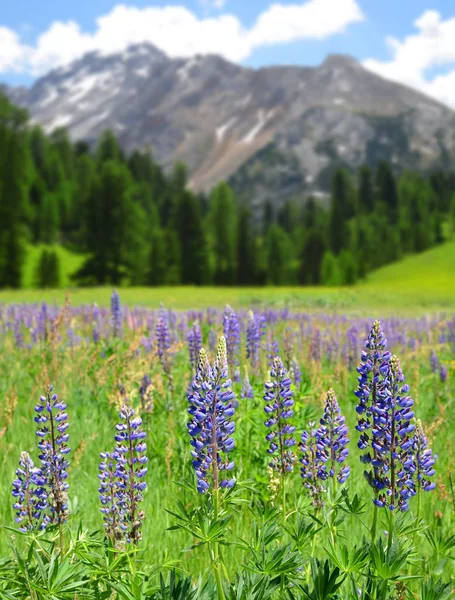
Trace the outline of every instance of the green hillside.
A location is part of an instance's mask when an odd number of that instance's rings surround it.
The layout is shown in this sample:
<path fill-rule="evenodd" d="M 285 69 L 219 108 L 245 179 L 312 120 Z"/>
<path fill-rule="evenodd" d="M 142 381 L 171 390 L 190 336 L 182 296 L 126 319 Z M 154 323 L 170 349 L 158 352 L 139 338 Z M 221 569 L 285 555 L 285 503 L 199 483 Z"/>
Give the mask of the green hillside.
<path fill-rule="evenodd" d="M 26 253 L 26 259 L 24 268 L 22 286 L 27 289 L 36 287 L 36 273 L 41 253 L 44 249 L 56 251 L 59 259 L 61 288 L 66 288 L 72 285 L 70 278 L 71 274 L 78 270 L 84 260 L 84 255 L 74 253 L 67 249 L 60 246 L 50 246 L 42 244 L 35 246 L 28 245 Z"/>
<path fill-rule="evenodd" d="M 375 271 L 370 274 L 367 281 L 358 288 L 376 289 L 380 291 L 388 290 L 423 297 L 442 299 L 455 296 L 455 241 L 453 240 L 444 244 L 417 255 L 407 257 L 402 260 Z"/>
<path fill-rule="evenodd" d="M 376 271 L 369 276 L 367 281 L 352 287 L 335 288 L 313 287 L 197 287 L 193 286 L 124 288 L 120 291 L 122 302 L 131 305 L 145 305 L 159 307 L 161 302 L 175 309 L 200 308 L 211 306 L 222 306 L 227 303 L 237 306 L 249 306 L 253 304 L 286 305 L 308 309 L 335 310 L 342 309 L 364 314 L 424 312 L 443 309 L 455 310 L 455 240 L 417 255 L 407 257 L 400 261 Z M 24 280 L 25 290 L 0 292 L 0 302 L 28 301 L 33 302 L 44 300 L 51 302 L 63 303 L 66 291 L 70 290 L 71 303 L 75 304 L 96 302 L 102 305 L 109 305 L 112 287 L 78 288 L 71 289 L 70 274 L 80 266 L 84 257 L 59 247 L 56 248 L 61 262 L 62 286 L 60 290 L 33 290 L 34 275 L 41 248 L 29 248 Z"/>

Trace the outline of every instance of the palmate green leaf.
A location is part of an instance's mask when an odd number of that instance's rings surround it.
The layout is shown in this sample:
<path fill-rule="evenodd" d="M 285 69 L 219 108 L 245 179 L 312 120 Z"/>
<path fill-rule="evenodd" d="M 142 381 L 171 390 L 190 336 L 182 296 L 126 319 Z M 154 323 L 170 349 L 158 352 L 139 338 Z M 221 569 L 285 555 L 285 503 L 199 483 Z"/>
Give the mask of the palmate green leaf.
<path fill-rule="evenodd" d="M 364 539 L 362 546 L 354 546 L 350 548 L 346 545 L 336 547 L 330 540 L 329 545 L 324 547 L 325 552 L 335 566 L 339 568 L 341 572 L 345 574 L 352 573 L 359 573 L 363 572 L 369 552 L 369 546 Z"/>
<path fill-rule="evenodd" d="M 425 537 L 436 555 L 441 555 L 455 560 L 455 555 L 448 555 L 455 547 L 455 534 L 454 534 L 446 538 L 442 530 L 439 527 L 435 532 L 427 528 L 424 532 Z"/>
<path fill-rule="evenodd" d="M 342 501 L 339 504 L 339 508 L 346 513 L 350 515 L 358 517 L 366 512 L 366 504 L 357 493 L 353 496 L 352 500 L 349 496 L 349 491 L 346 489 L 342 489 L 341 494 Z"/>
<path fill-rule="evenodd" d="M 420 592 L 420 600 L 448 600 L 452 597 L 453 589 L 453 585 L 450 583 L 444 583 L 440 580 L 436 580 L 432 577 L 427 581 L 423 581 L 421 585 Z"/>
<path fill-rule="evenodd" d="M 311 559 L 311 584 L 307 585 L 301 586 L 303 597 L 309 600 L 330 600 L 338 597 L 337 593 L 345 578 L 340 572 L 339 568 L 331 565 L 328 560 L 323 562 L 316 559 Z"/>
<path fill-rule="evenodd" d="M 393 543 L 390 549 L 385 549 L 382 538 L 375 544 L 370 546 L 369 556 L 373 570 L 375 576 L 384 581 L 393 580 L 401 580 L 415 578 L 412 576 L 408 576 L 404 575 L 407 561 L 411 551 L 402 549 L 397 542 Z"/>

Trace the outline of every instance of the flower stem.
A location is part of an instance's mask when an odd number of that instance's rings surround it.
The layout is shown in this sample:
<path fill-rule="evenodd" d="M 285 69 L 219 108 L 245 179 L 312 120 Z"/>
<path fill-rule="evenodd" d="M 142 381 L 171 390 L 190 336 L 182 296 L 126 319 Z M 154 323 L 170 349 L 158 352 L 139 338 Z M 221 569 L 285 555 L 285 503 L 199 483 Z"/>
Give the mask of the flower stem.
<path fill-rule="evenodd" d="M 378 511 L 378 507 L 375 503 L 374 505 L 373 514 L 373 521 L 371 531 L 371 538 L 373 545 L 375 542 L 377 529 Z"/>

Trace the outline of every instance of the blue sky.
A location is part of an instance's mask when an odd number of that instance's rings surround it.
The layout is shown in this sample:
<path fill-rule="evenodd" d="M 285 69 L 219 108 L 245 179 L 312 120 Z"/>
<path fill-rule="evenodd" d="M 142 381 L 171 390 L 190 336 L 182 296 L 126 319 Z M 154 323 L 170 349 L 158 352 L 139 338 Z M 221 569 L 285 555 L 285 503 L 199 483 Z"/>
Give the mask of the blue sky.
<path fill-rule="evenodd" d="M 95 49 L 105 53 L 121 50 L 131 42 L 149 40 L 172 56 L 190 56 L 196 52 L 216 52 L 230 60 L 254 67 L 272 64 L 318 65 L 328 53 L 347 53 L 362 61 L 367 67 L 386 77 L 407 83 L 455 107 L 455 15 L 455 1 L 449 0 L 392 0 L 273 0 L 140 0 L 117 2 L 110 0 L 3 0 L 0 15 L 0 80 L 12 84 L 29 83 L 48 70 L 65 64 L 87 51 Z"/>

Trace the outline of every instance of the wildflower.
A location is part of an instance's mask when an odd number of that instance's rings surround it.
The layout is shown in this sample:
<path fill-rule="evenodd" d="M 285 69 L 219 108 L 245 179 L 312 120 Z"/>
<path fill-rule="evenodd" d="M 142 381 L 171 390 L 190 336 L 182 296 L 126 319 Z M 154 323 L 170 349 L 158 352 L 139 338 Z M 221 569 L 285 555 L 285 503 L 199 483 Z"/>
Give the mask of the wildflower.
<path fill-rule="evenodd" d="M 139 387 L 139 391 L 141 402 L 141 407 L 143 411 L 147 412 L 151 412 L 153 408 L 152 383 L 149 374 L 145 374 L 142 379 Z"/>
<path fill-rule="evenodd" d="M 98 488 L 101 506 L 101 511 L 104 516 L 104 527 L 107 535 L 114 540 L 120 539 L 125 528 L 123 521 L 120 514 L 119 497 L 122 498 L 122 493 L 119 493 L 117 477 L 116 476 L 116 468 L 115 453 L 104 452 L 100 454 L 102 460 L 99 466 L 99 473 L 100 487 Z"/>
<path fill-rule="evenodd" d="M 244 376 L 241 393 L 241 398 L 244 399 L 248 398 L 249 399 L 253 399 L 254 397 L 254 391 L 252 387 L 249 379 L 248 372 L 246 371 Z"/>
<path fill-rule="evenodd" d="M 32 460 L 27 452 L 21 452 L 18 469 L 16 471 L 16 478 L 13 482 L 12 487 L 12 494 L 15 499 L 13 506 L 16 512 L 16 522 L 23 525 L 18 529 L 23 532 L 34 529 L 37 527 L 44 528 L 45 524 L 42 522 L 41 518 L 46 508 L 47 504 L 46 480 L 40 468 L 35 468 Z"/>
<path fill-rule="evenodd" d="M 161 307 L 156 325 L 156 341 L 158 354 L 163 370 L 165 376 L 168 382 L 169 390 L 173 396 L 174 387 L 172 371 L 172 357 L 169 351 L 171 344 L 171 337 L 169 327 L 169 316 L 167 311 L 162 307 Z"/>
<path fill-rule="evenodd" d="M 227 359 L 229 367 L 231 373 L 235 374 L 235 369 L 239 364 L 240 336 L 240 325 L 236 314 L 230 306 L 226 305 L 223 317 L 223 324 L 224 336 L 226 341 L 227 355 Z"/>
<path fill-rule="evenodd" d="M 255 370 L 259 367 L 260 359 L 261 341 L 265 334 L 265 318 L 261 315 L 256 315 L 251 311 L 249 310 L 246 337 L 246 347 L 247 351 L 246 356 L 250 361 L 252 369 Z"/>
<path fill-rule="evenodd" d="M 369 433 L 372 427 L 373 414 L 377 401 L 377 394 L 380 371 L 387 368 L 387 364 L 391 357 L 391 353 L 385 350 L 387 346 L 387 341 L 382 331 L 381 325 L 379 321 L 375 321 L 366 341 L 365 346 L 366 350 L 362 352 L 361 358 L 361 362 L 357 370 L 359 374 L 358 380 L 359 384 L 355 394 L 358 399 L 358 404 L 355 409 L 359 416 L 358 423 L 356 428 L 361 434 L 358 444 L 359 450 L 366 450 L 365 454 L 361 458 L 361 462 L 369 464 L 373 462 L 373 469 L 376 469 L 375 465 L 376 451 L 373 446 L 373 458 L 369 451 L 369 444 L 370 440 Z"/>
<path fill-rule="evenodd" d="M 330 389 L 327 394 L 327 398 L 323 416 L 320 421 L 321 429 L 320 443 L 324 445 L 323 459 L 326 464 L 324 469 L 327 473 L 328 477 L 336 477 L 340 483 L 344 483 L 350 475 L 350 466 L 342 466 L 348 456 L 349 452 L 347 446 L 349 441 L 348 437 L 348 429 L 345 423 L 345 418 L 341 413 L 334 390 Z M 337 465 L 341 466 L 337 474 Z"/>
<path fill-rule="evenodd" d="M 121 337 L 122 333 L 122 313 L 119 294 L 114 290 L 111 297 L 111 317 L 112 333 L 115 338 Z"/>
<path fill-rule="evenodd" d="M 296 359 L 292 359 L 291 364 L 291 370 L 290 370 L 294 383 L 297 387 L 300 385 L 302 378 L 300 366 L 297 360 Z"/>
<path fill-rule="evenodd" d="M 117 432 L 115 436 L 116 446 L 113 456 L 116 462 L 115 475 L 117 482 L 116 498 L 120 522 L 119 526 L 124 532 L 127 543 L 137 544 L 141 537 L 140 530 L 145 514 L 139 507 L 143 499 L 143 493 L 147 486 L 144 480 L 148 470 L 146 466 L 147 460 L 145 453 L 147 447 L 145 440 L 146 434 L 142 429 L 142 419 L 135 415 L 135 411 L 129 405 L 123 405 L 119 415 L 123 422 L 116 425 Z"/>
<path fill-rule="evenodd" d="M 221 337 L 218 346 L 215 361 L 211 367 L 205 350 L 200 349 L 198 367 L 188 398 L 190 405 L 188 411 L 192 418 L 188 425 L 189 434 L 191 438 L 192 454 L 193 459 L 192 463 L 197 479 L 197 489 L 199 493 L 204 493 L 212 489 L 215 493 L 220 488 L 230 488 L 234 486 L 236 480 L 228 475 L 236 465 L 227 457 L 235 445 L 233 437 L 235 425 L 232 420 L 235 410 L 233 403 L 235 396 L 231 389 L 231 381 L 228 377 L 228 369 L 226 345 L 225 337 Z"/>
<path fill-rule="evenodd" d="M 327 479 L 327 472 L 325 468 L 326 457 L 324 453 L 324 445 L 321 443 L 322 433 L 321 429 L 316 428 L 314 423 L 309 423 L 309 431 L 303 430 L 299 447 L 301 454 L 300 462 L 301 466 L 300 471 L 303 485 L 308 490 L 313 502 L 314 508 L 320 508 L 323 506 L 322 493 L 325 491 L 321 482 Z"/>
<path fill-rule="evenodd" d="M 435 373 L 438 371 L 439 363 L 438 357 L 434 349 L 431 350 L 430 359 L 430 367 L 432 372 Z"/>
<path fill-rule="evenodd" d="M 41 396 L 40 401 L 35 407 L 35 420 L 39 426 L 36 433 L 39 439 L 38 446 L 41 452 L 39 456 L 42 474 L 46 482 L 46 489 L 48 497 L 48 509 L 50 514 L 46 516 L 46 521 L 60 525 L 66 520 L 68 507 L 67 491 L 69 487 L 67 481 L 69 463 L 66 457 L 70 450 L 67 444 L 69 437 L 68 430 L 68 416 L 66 412 L 66 404 L 58 398 L 57 394 L 53 394 L 53 386 L 49 386 L 46 396 Z"/>
<path fill-rule="evenodd" d="M 375 453 L 372 463 L 375 472 L 366 474 L 367 479 L 377 493 L 374 503 L 380 507 L 386 506 L 391 510 L 398 509 L 405 512 L 408 508 L 408 502 L 411 496 L 415 495 L 415 486 L 413 480 L 414 467 L 412 451 L 415 425 L 410 422 L 414 418 L 413 405 L 413 399 L 407 395 L 409 388 L 408 384 L 403 384 L 404 378 L 397 356 L 392 356 L 389 362 L 380 367 L 384 376 L 383 380 L 379 383 L 376 404 L 373 408 L 372 447 Z"/>
<path fill-rule="evenodd" d="M 199 352 L 202 346 L 202 340 L 201 331 L 198 323 L 196 321 L 193 326 L 189 331 L 187 337 L 191 369 L 195 372 L 197 367 Z"/>
<path fill-rule="evenodd" d="M 293 415 L 294 400 L 292 398 L 291 381 L 280 357 L 275 357 L 270 374 L 272 381 L 265 383 L 265 390 L 264 399 L 265 403 L 264 410 L 268 418 L 264 424 L 269 430 L 265 438 L 270 444 L 267 451 L 272 457 L 270 467 L 276 470 L 283 476 L 288 472 L 292 472 L 296 458 L 292 448 L 296 443 L 293 434 L 296 428 L 289 421 Z"/>
<path fill-rule="evenodd" d="M 415 435 L 412 448 L 414 453 L 415 469 L 417 476 L 417 480 L 418 492 L 422 489 L 425 491 L 432 491 L 436 486 L 435 482 L 430 480 L 436 473 L 434 466 L 437 456 L 433 455 L 432 451 L 428 446 L 428 442 L 424 432 L 422 424 L 420 420 L 417 420 L 416 425 Z"/>
<path fill-rule="evenodd" d="M 445 382 L 447 378 L 448 371 L 446 366 L 441 364 L 439 372 L 440 378 L 441 383 L 445 383 Z"/>

